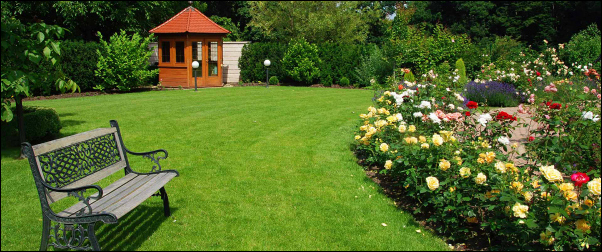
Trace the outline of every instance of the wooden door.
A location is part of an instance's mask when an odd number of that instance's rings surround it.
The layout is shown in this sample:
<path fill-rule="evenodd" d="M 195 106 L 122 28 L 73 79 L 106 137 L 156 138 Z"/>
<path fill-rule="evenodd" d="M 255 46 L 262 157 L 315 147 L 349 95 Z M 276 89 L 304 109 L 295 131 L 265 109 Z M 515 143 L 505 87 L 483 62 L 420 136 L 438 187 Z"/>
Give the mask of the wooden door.
<path fill-rule="evenodd" d="M 222 74 L 222 50 L 221 39 L 203 39 L 204 54 L 203 57 L 203 70 L 204 86 L 216 87 L 221 87 L 223 83 Z"/>

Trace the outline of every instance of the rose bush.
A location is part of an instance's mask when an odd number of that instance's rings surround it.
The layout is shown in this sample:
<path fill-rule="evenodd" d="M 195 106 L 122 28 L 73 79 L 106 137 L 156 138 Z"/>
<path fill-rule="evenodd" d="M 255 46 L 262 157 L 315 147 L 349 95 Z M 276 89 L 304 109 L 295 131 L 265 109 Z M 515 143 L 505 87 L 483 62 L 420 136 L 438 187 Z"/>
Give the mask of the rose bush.
<path fill-rule="evenodd" d="M 600 173 L 576 174 L 571 181 L 571 171 L 564 169 L 567 159 L 555 160 L 551 153 L 528 154 L 520 157 L 532 160 L 523 166 L 518 166 L 511 160 L 518 155 L 516 145 L 508 146 L 513 130 L 522 123 L 516 116 L 505 113 L 493 113 L 464 98 L 451 90 L 432 84 L 422 84 L 406 83 L 403 89 L 383 92 L 375 97 L 375 105 L 368 108 L 367 113 L 361 114 L 361 125 L 356 133 L 356 152 L 368 165 L 377 167 L 379 173 L 392 179 L 407 199 L 417 202 L 414 212 L 424 214 L 437 231 L 448 236 L 452 240 L 460 241 L 483 235 L 491 237 L 492 244 L 504 249 L 600 249 Z M 575 104 L 549 107 L 553 102 L 544 107 L 536 104 L 522 108 L 537 115 L 539 119 L 545 118 L 543 111 L 553 120 L 566 110 L 577 109 L 571 113 L 587 118 L 591 116 L 581 113 L 585 107 L 592 108 L 597 105 L 591 104 L 582 106 Z M 561 134 L 532 132 L 532 147 L 541 144 L 549 139 L 565 137 Z M 600 128 L 583 124 L 592 131 L 583 135 L 600 133 Z M 583 122 L 592 123 L 592 119 L 573 119 L 566 124 Z M 555 127 L 545 127 L 541 130 L 551 130 Z M 533 96 L 538 101 L 543 98 Z M 537 151 L 536 147 L 528 150 Z"/>

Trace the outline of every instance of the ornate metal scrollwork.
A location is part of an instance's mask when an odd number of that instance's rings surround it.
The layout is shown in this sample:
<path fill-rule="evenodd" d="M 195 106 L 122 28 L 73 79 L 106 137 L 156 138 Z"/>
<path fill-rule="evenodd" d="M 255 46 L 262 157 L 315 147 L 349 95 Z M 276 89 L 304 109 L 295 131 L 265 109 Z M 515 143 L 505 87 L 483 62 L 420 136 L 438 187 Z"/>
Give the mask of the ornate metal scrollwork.
<path fill-rule="evenodd" d="M 91 228 L 93 230 L 94 223 L 82 224 L 64 224 L 58 223 L 50 227 L 49 241 L 53 241 L 47 245 L 53 246 L 56 248 L 64 249 L 87 250 L 94 250 L 94 244 L 98 244 L 95 235 L 89 233 Z M 85 243 L 87 239 L 90 243 Z M 83 225 L 87 226 L 85 229 Z M 92 226 L 90 229 L 90 224 Z"/>
<path fill-rule="evenodd" d="M 154 162 L 156 165 L 156 166 L 154 165 L 151 170 L 151 172 L 157 172 L 161 171 L 161 166 L 159 162 L 160 159 L 165 159 L 165 156 L 159 156 L 155 157 L 155 155 L 159 152 L 154 152 L 152 153 L 148 153 L 144 155 L 143 154 L 143 158 L 147 158 Z"/>
<path fill-rule="evenodd" d="M 121 159 L 114 134 L 108 134 L 85 141 L 57 150 L 44 154 L 38 156 L 40 163 L 39 162 L 46 183 L 54 187 L 59 188 L 72 183 L 82 178 L 107 167 L 120 161 Z"/>
<path fill-rule="evenodd" d="M 68 192 L 69 195 L 77 198 L 81 201 L 86 205 L 86 207 L 81 209 L 75 213 L 75 217 L 76 215 L 78 217 L 87 215 L 92 214 L 92 208 L 89 202 L 89 199 L 90 201 L 91 197 L 84 197 L 84 192 L 87 190 L 80 190 L 78 191 Z M 88 213 L 85 212 L 86 208 L 88 211 Z"/>

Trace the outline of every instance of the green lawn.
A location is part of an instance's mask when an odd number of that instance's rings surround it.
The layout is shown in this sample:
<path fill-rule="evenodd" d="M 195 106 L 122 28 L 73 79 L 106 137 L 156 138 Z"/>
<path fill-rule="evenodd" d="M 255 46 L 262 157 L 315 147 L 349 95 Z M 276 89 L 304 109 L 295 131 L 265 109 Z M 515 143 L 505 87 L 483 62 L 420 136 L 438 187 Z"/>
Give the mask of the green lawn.
<path fill-rule="evenodd" d="M 133 151 L 147 151 L 162 148 L 169 152 L 169 157 L 162 162 L 163 169 L 177 169 L 182 176 L 174 178 L 167 186 L 173 216 L 164 218 L 161 198 L 153 197 L 127 215 L 117 224 L 97 224 L 96 230 L 102 250 L 448 250 L 445 242 L 428 232 L 417 233 L 418 226 L 410 215 L 401 211 L 364 174 L 350 148 L 359 114 L 371 105 L 372 91 L 294 87 L 238 87 L 213 89 L 161 91 L 25 102 L 29 105 L 53 107 L 59 114 L 63 125 L 62 135 L 70 135 L 101 127 L 109 127 L 109 119 L 119 121 L 125 145 Z M 27 160 L 16 160 L 18 149 L 2 149 L 1 170 L 1 250 L 39 250 L 42 223 L 40 204 Z M 130 156 L 130 161 L 134 170 L 148 171 L 152 165 L 148 160 Z M 100 185 L 105 186 L 124 174 L 119 172 Z"/>

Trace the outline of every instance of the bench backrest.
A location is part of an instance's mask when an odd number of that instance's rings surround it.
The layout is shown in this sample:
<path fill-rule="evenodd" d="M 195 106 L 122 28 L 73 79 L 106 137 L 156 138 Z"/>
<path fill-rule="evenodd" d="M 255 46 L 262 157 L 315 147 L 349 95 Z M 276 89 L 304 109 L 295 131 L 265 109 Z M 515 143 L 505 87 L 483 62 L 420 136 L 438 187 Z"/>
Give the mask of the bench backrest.
<path fill-rule="evenodd" d="M 109 128 L 101 128 L 58 139 L 48 142 L 32 146 L 33 152 L 37 167 L 42 179 L 49 185 L 56 188 L 71 188 L 94 184 L 95 183 L 126 167 L 127 163 L 121 143 L 120 135 L 116 127 Z M 49 203 L 55 202 L 67 196 L 67 193 L 55 192 L 48 192 L 46 189 L 46 196 Z"/>

